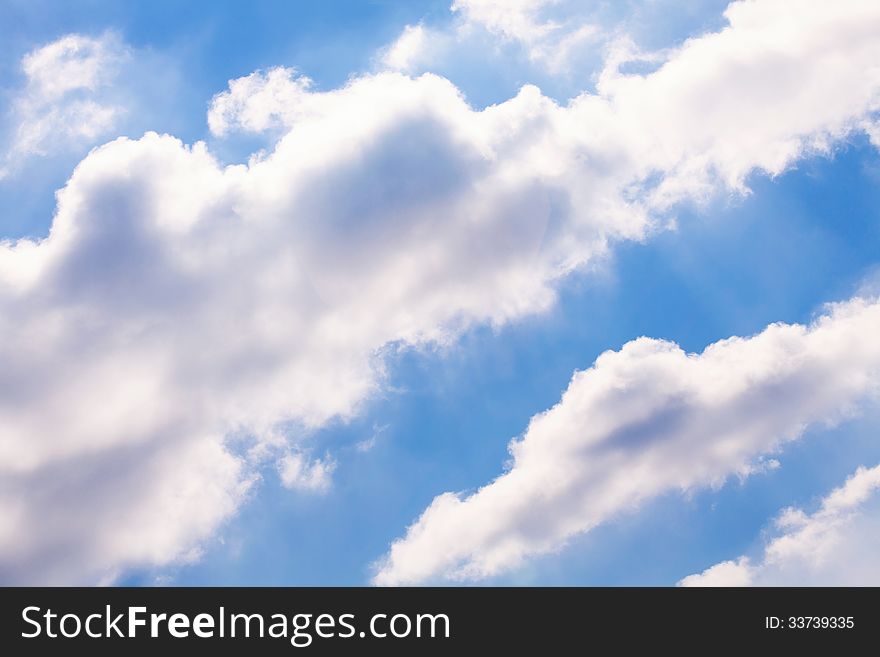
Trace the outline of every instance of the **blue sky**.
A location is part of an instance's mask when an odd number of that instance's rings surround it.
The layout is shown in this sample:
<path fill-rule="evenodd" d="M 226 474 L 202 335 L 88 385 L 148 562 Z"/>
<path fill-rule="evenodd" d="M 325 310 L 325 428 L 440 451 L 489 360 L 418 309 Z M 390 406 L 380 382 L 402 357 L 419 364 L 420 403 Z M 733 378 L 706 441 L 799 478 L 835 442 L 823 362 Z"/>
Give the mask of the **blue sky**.
<path fill-rule="evenodd" d="M 0 580 L 13 583 L 344 585 L 384 584 L 673 585 L 691 574 L 711 583 L 851 582 L 880 573 L 866 527 L 876 520 L 873 469 L 880 460 L 876 398 L 880 373 L 874 341 L 880 229 L 879 81 L 868 69 L 874 47 L 858 28 L 880 21 L 870 3 L 807 9 L 786 38 L 777 2 L 763 1 L 724 14 L 726 3 L 522 2 L 519 12 L 486 0 L 413 2 L 341 0 L 333 3 L 0 2 L 0 98 L 6 159 L 0 162 L 0 311 L 7 375 L 0 378 L 0 458 L 11 482 L 0 488 Z M 695 354 L 731 336 L 753 337 L 778 322 L 807 326 L 824 316 L 829 329 L 814 339 L 793 331 L 779 352 L 759 345 L 696 374 L 682 364 L 633 380 L 594 399 L 571 379 L 603 355 L 645 335 Z M 146 130 L 204 144 L 212 164 L 170 142 L 140 140 Z M 53 96 L 57 72 L 70 62 L 85 81 Z M 27 58 L 55 43 L 69 44 L 30 75 Z M 526 498 L 508 504 L 492 497 L 513 475 Z M 620 452 L 612 472 L 596 472 L 599 442 Z M 763 39 L 738 70 L 727 53 L 756 38 Z M 822 560 L 834 544 L 853 559 L 848 569 Z M 584 385 L 601 388 L 611 360 L 583 376 Z M 723 464 L 710 448 L 716 435 L 733 435 Z M 527 83 L 539 87 L 541 102 L 511 101 Z M 559 436 L 530 419 L 552 407 Z M 801 525 L 775 522 L 788 506 L 806 513 Z M 389 55 L 408 33 L 419 35 L 402 60 Z M 668 433 L 663 420 L 681 402 L 689 411 Z M 842 512 L 827 501 L 833 488 L 853 494 Z M 510 440 L 520 438 L 534 456 L 511 459 Z M 832 82 L 837 103 L 825 113 L 815 110 Z M 716 380 L 736 393 L 706 402 Z M 478 112 L 493 105 L 511 113 L 497 122 Z M 819 44 L 815 25 L 826 24 L 831 46 Z M 778 539 L 799 546 L 779 558 Z M 792 77 L 802 81 L 795 96 L 783 90 Z M 132 140 L 90 153 L 120 135 Z M 616 491 L 645 478 L 618 501 Z M 74 130 L 85 115 L 95 130 Z M 209 129 L 210 113 L 228 125 Z"/>

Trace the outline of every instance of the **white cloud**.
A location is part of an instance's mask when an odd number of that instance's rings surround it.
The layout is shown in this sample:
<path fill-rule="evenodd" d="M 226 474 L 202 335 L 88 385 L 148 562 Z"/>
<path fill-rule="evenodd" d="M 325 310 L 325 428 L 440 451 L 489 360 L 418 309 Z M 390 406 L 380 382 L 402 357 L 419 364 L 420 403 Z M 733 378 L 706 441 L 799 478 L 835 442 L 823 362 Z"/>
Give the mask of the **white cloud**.
<path fill-rule="evenodd" d="M 555 4 L 559 4 L 559 0 L 454 0 L 451 6 L 452 12 L 460 12 L 470 22 L 482 24 L 490 30 L 507 37 L 528 41 L 536 39 L 552 31 L 556 27 L 552 22 L 539 20 L 538 14 L 541 10 Z"/>
<path fill-rule="evenodd" d="M 656 37 L 657 32 L 668 28 L 671 16 L 677 17 L 679 22 L 693 22 L 695 15 L 710 16 L 724 7 L 717 0 L 698 6 L 687 5 L 671 0 L 636 0 L 614 3 L 583 2 L 579 0 L 454 0 L 450 6 L 451 20 L 430 25 L 407 25 L 397 39 L 385 49 L 379 63 L 388 69 L 413 73 L 428 71 L 453 70 L 466 75 L 474 69 L 511 66 L 515 71 L 515 79 L 548 82 L 563 96 L 581 91 L 586 83 L 594 78 L 605 54 L 620 41 L 643 37 Z M 675 43 L 676 39 L 667 34 L 663 43 Z M 650 46 L 659 47 L 652 39 Z"/>
<path fill-rule="evenodd" d="M 451 24 L 440 27 L 429 27 L 423 24 L 406 25 L 396 40 L 379 52 L 378 63 L 381 69 L 412 73 L 430 71 L 459 57 L 465 58 L 465 68 L 473 68 L 475 56 L 484 59 L 500 46 L 514 44 L 526 63 L 535 63 L 553 74 L 567 72 L 572 58 L 588 45 L 595 47 L 601 41 L 598 27 L 581 16 L 570 16 L 560 22 L 543 15 L 547 8 L 569 7 L 571 3 L 554 0 L 455 0 L 450 8 L 454 15 Z"/>
<path fill-rule="evenodd" d="M 265 73 L 255 72 L 250 75 L 230 81 L 228 90 L 216 95 L 212 101 L 208 115 L 208 125 L 213 134 L 222 136 L 233 130 L 259 133 L 274 127 L 281 127 L 293 123 L 301 114 L 301 107 L 309 98 L 311 80 L 303 76 L 297 77 L 294 70 L 284 67 L 275 67 Z"/>
<path fill-rule="evenodd" d="M 422 25 L 407 25 L 397 40 L 381 53 L 381 62 L 386 68 L 396 71 L 409 72 L 424 61 L 428 49 L 432 47 L 432 41 L 442 37 L 438 35 L 433 35 Z"/>
<path fill-rule="evenodd" d="M 525 48 L 529 58 L 543 62 L 553 71 L 560 71 L 565 67 L 574 49 L 585 42 L 593 41 L 598 37 L 600 28 L 590 22 L 589 16 L 584 17 L 582 5 L 564 0 L 454 0 L 451 6 L 452 11 L 458 13 L 463 18 L 458 30 L 465 33 L 478 26 L 503 38 L 520 42 Z M 557 14 L 552 10 L 563 10 Z"/>
<path fill-rule="evenodd" d="M 868 136 L 870 141 L 875 147 L 880 148 L 880 121 L 876 120 L 872 121 L 865 121 L 862 126 Z"/>
<path fill-rule="evenodd" d="M 751 569 L 747 558 L 741 558 L 735 561 L 727 561 L 717 564 L 699 575 L 692 575 L 680 581 L 679 586 L 704 586 L 717 587 L 722 586 L 735 587 L 750 586 L 752 581 Z"/>
<path fill-rule="evenodd" d="M 193 554 L 243 500 L 261 459 L 280 458 L 299 446 L 281 427 L 312 429 L 353 414 L 383 383 L 383 350 L 428 342 L 448 342 L 476 323 L 500 325 L 551 306 L 556 282 L 573 269 L 586 267 L 618 240 L 645 238 L 669 203 L 741 186 L 746 175 L 757 169 L 773 173 L 856 129 L 878 104 L 880 5 L 817 3 L 813 11 L 781 12 L 775 2 L 734 6 L 729 29 L 685 44 L 657 72 L 641 77 L 607 71 L 599 95 L 584 94 L 563 108 L 529 86 L 505 103 L 474 112 L 451 82 L 435 76 L 370 75 L 354 79 L 339 89 L 319 93 L 286 68 L 231 81 L 229 90 L 214 99 L 208 119 L 215 134 L 277 128 L 283 135 L 270 153 L 256 155 L 245 165 L 221 167 L 201 142 L 189 148 L 168 135 L 116 140 L 91 152 L 63 188 L 48 238 L 0 243 L 0 478 L 0 563 L 6 581 L 33 582 L 63 572 L 65 581 L 93 581 L 121 568 L 156 565 Z M 52 513 L 88 507 L 106 531 L 72 523 L 58 536 L 41 525 Z M 119 512 L 119 500 L 155 519 L 197 517 L 199 522 L 169 521 L 169 532 L 137 531 Z M 189 478 L 214 491 L 212 495 L 177 493 Z M 149 466 L 177 454 L 168 476 Z M 13 547 L 23 535 L 26 553 Z"/>
<path fill-rule="evenodd" d="M 0 169 L 0 179 L 12 172 L 28 157 L 46 155 L 57 150 L 92 142 L 113 128 L 125 108 L 102 97 L 101 92 L 115 80 L 120 64 L 128 57 L 127 50 L 114 35 L 108 34 L 98 38 L 69 34 L 24 55 L 21 65 L 27 83 L 12 101 L 6 157 Z"/>
<path fill-rule="evenodd" d="M 113 582 L 128 567 L 156 567 L 170 562 L 185 563 L 199 558 L 201 541 L 215 530 L 244 502 L 255 476 L 244 471 L 244 464 L 223 448 L 221 440 L 211 436 L 180 439 L 175 435 L 151 435 L 145 440 L 132 439 L 99 449 L 73 447 L 69 456 L 61 454 L 35 468 L 22 468 L 5 452 L 3 459 L 3 475 L 0 479 L 0 581 L 7 583 L 51 584 Z M 76 437 L 59 425 L 54 427 L 54 436 Z M 82 414 L 96 413 L 96 404 L 79 409 Z M 7 377 L 3 376 L 4 399 L 9 399 Z"/>
<path fill-rule="evenodd" d="M 329 459 L 316 459 L 310 462 L 307 457 L 299 452 L 286 454 L 279 462 L 279 471 L 282 483 L 287 488 L 295 490 L 314 492 L 325 492 L 329 490 L 332 484 L 332 474 L 336 466 L 335 462 Z"/>
<path fill-rule="evenodd" d="M 873 468 L 859 468 L 846 482 L 823 499 L 815 512 L 809 515 L 800 509 L 788 508 L 780 515 L 775 524 L 779 534 L 767 542 L 757 564 L 746 556 L 714 565 L 702 573 L 688 576 L 678 583 L 683 586 L 858 586 L 877 585 L 880 580 L 880 485 L 880 465 Z"/>
<path fill-rule="evenodd" d="M 114 73 L 107 68 L 120 57 L 119 46 L 112 37 L 92 38 L 83 35 L 71 34 L 60 38 L 29 53 L 22 60 L 22 68 L 28 79 L 29 91 L 40 98 L 48 101 L 59 98 L 72 91 L 83 89 L 94 91 L 110 82 Z"/>
<path fill-rule="evenodd" d="M 641 338 L 628 343 L 619 351 L 602 353 L 591 369 L 576 373 L 558 405 L 532 418 L 523 437 L 510 443 L 512 461 L 509 470 L 471 495 L 448 493 L 438 496 L 402 537 L 392 545 L 375 578 L 377 584 L 407 584 L 444 578 L 465 579 L 489 577 L 519 566 L 527 557 L 559 549 L 568 539 L 665 492 L 721 485 L 728 476 L 750 474 L 762 455 L 773 452 L 816 423 L 833 423 L 852 412 L 859 402 L 880 392 L 880 346 L 874 336 L 880 331 L 880 301 L 856 299 L 836 306 L 810 326 L 775 324 L 753 338 L 731 338 L 710 345 L 702 354 L 687 354 L 670 342 Z"/>

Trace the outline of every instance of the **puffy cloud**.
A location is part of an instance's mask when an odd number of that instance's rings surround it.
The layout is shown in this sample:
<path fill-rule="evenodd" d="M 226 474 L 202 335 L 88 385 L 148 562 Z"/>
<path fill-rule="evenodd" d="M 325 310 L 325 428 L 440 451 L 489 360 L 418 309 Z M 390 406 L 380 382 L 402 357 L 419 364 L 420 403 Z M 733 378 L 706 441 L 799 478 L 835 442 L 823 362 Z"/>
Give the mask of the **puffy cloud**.
<path fill-rule="evenodd" d="M 857 299 L 836 306 L 810 326 L 777 324 L 750 338 L 732 338 L 709 345 L 702 354 L 687 354 L 670 342 L 639 337 L 618 351 L 603 353 L 589 370 L 576 372 L 557 406 L 532 418 L 523 436 L 510 444 L 511 463 L 508 471 L 470 495 L 446 493 L 437 497 L 400 540 L 393 543 L 374 580 L 378 584 L 407 584 L 444 578 L 467 579 L 491 576 L 519 566 L 527 557 L 559 549 L 568 539 L 665 492 L 721 485 L 729 475 L 746 475 L 762 465 L 760 458 L 799 436 L 810 425 L 835 422 L 853 411 L 859 402 L 880 392 L 880 347 L 874 337 L 880 329 L 880 301 Z M 739 572 L 732 564 L 724 564 L 724 573 Z"/>
<path fill-rule="evenodd" d="M 410 71 L 425 58 L 426 52 L 431 46 L 431 40 L 442 38 L 438 35 L 433 35 L 422 25 L 407 25 L 397 40 L 381 53 L 381 63 L 386 67 L 392 70 L 404 72 Z"/>
<path fill-rule="evenodd" d="M 50 235 L 40 242 L 25 240 L 0 246 L 0 361 L 0 455 L 4 484 L 0 561 L 5 582 L 92 582 L 125 567 L 149 567 L 187 558 L 241 504 L 262 458 L 284 458 L 287 426 L 297 435 L 336 417 L 350 416 L 382 380 L 380 348 L 391 343 L 447 340 L 473 321 L 501 321 L 543 308 L 553 299 L 538 260 L 542 225 L 529 223 L 544 207 L 524 190 L 474 190 L 479 169 L 488 167 L 466 142 L 460 148 L 442 110 L 469 112 L 450 83 L 431 77 L 415 81 L 392 76 L 365 80 L 343 93 L 333 114 L 314 117 L 306 130 L 293 130 L 268 157 L 245 166 L 220 167 L 201 144 L 191 148 L 168 136 L 148 135 L 137 141 L 121 139 L 94 150 L 78 167 L 62 192 Z M 138 542 L 119 544 L 122 502 L 152 510 L 154 521 L 170 523 L 166 533 L 145 524 Z M 96 534 L 93 523 L 70 523 L 61 537 L 34 529 L 65 508 L 86 508 L 108 528 Z M 330 471 L 329 462 L 296 470 L 291 459 L 281 461 L 282 480 L 296 488 L 322 488 Z M 349 123 L 353 109 L 396 94 L 402 97 L 393 116 L 387 110 Z M 189 468 L 196 485 L 212 484 L 217 496 L 176 494 Z M 176 469 L 148 468 L 151 461 L 171 451 Z M 64 487 L 48 485 L 64 467 L 74 472 Z M 218 457 L 205 462 L 194 447 L 209 444 Z M 200 519 L 172 532 L 171 524 L 188 514 Z M 506 250 L 491 239 L 508 228 Z M 166 499 L 187 512 L 169 513 Z M 140 449 L 140 458 L 116 457 Z"/>
<path fill-rule="evenodd" d="M 683 586 L 830 586 L 855 586 L 876 585 L 880 580 L 880 498 L 880 465 L 873 468 L 859 468 L 846 482 L 823 499 L 815 512 L 809 515 L 800 509 L 790 508 L 783 511 L 774 523 L 779 534 L 767 542 L 759 561 L 755 563 L 747 556 L 717 564 L 698 574 L 688 576 L 678 583 Z"/>
<path fill-rule="evenodd" d="M 276 66 L 265 73 L 258 72 L 230 81 L 228 90 L 216 95 L 212 101 L 207 118 L 210 131 L 217 136 L 223 136 L 234 130 L 257 133 L 291 124 L 301 115 L 300 106 L 310 99 L 309 90 L 312 81 L 302 75 L 298 77 L 292 69 Z"/>
<path fill-rule="evenodd" d="M 72 91 L 83 89 L 94 91 L 108 83 L 112 78 L 113 72 L 107 68 L 120 56 L 118 43 L 110 37 L 92 38 L 71 33 L 29 53 L 22 59 L 22 68 L 28 79 L 29 90 L 35 95 L 46 100 L 57 99 Z"/>
<path fill-rule="evenodd" d="M 332 475 L 336 465 L 334 461 L 327 459 L 316 459 L 310 462 L 303 453 L 296 452 L 285 455 L 279 462 L 279 469 L 281 480 L 284 486 L 290 489 L 315 492 L 326 492 L 332 484 Z"/>
<path fill-rule="evenodd" d="M 189 558 L 242 502 L 264 459 L 280 459 L 280 472 L 302 433 L 351 414 L 383 384 L 382 352 L 404 345 L 449 341 L 477 322 L 498 325 L 550 307 L 559 278 L 590 263 L 617 240 L 645 238 L 670 203 L 741 185 L 753 169 L 774 172 L 860 127 L 877 106 L 880 10 L 876 3 L 816 4 L 815 11 L 783 12 L 777 2 L 734 5 L 729 28 L 682 45 L 657 72 L 639 76 L 608 69 L 598 94 L 585 94 L 562 107 L 529 86 L 504 103 L 475 112 L 452 83 L 436 76 L 409 77 L 389 73 L 357 77 L 340 89 L 318 92 L 287 68 L 236 79 L 211 105 L 210 128 L 219 135 L 277 127 L 282 134 L 271 152 L 254 155 L 247 164 L 222 167 L 201 143 L 190 147 L 169 136 L 118 139 L 90 152 L 58 195 L 57 211 L 46 239 L 0 243 L 0 540 L 1 576 L 14 582 L 53 581 L 93 581 L 123 569 Z M 653 363 L 689 361 L 666 344 L 643 341 L 622 351 L 620 363 L 640 354 Z M 104 524 L 70 523 L 58 534 L 41 525 L 55 513 L 84 508 Z M 189 482 L 213 492 L 209 495 L 190 494 Z M 627 496 L 608 493 L 608 509 Z M 745 441 L 741 458 L 760 448 Z M 621 423 L 639 410 L 620 409 Z M 439 503 L 439 515 L 461 503 Z M 125 516 L 121 504 L 144 511 Z"/>
<path fill-rule="evenodd" d="M 129 567 L 150 567 L 195 561 L 200 555 L 202 541 L 235 512 L 246 498 L 256 476 L 245 471 L 242 461 L 228 452 L 216 436 L 196 436 L 184 440 L 171 432 L 150 435 L 147 439 L 136 437 L 97 449 L 85 446 L 60 453 L 35 468 L 21 468 L 4 453 L 3 475 L 0 479 L 0 580 L 7 584 L 112 583 Z M 74 435 L 57 425 L 53 432 L 62 439 Z M 80 409 L 82 413 L 97 413 L 98 403 Z"/>
<path fill-rule="evenodd" d="M 717 564 L 698 575 L 691 575 L 678 582 L 682 586 L 739 587 L 751 585 L 752 580 L 751 569 L 747 558 L 741 558 L 734 561 L 727 561 Z"/>
<path fill-rule="evenodd" d="M 109 34 L 96 38 L 71 33 L 29 53 L 22 59 L 21 67 L 26 79 L 26 85 L 13 100 L 6 157 L 0 171 L 0 179 L 10 173 L 27 157 L 46 154 L 68 146 L 91 142 L 111 130 L 125 108 L 104 98 L 101 93 L 114 81 L 120 65 L 128 56 L 127 50 L 114 35 Z"/>

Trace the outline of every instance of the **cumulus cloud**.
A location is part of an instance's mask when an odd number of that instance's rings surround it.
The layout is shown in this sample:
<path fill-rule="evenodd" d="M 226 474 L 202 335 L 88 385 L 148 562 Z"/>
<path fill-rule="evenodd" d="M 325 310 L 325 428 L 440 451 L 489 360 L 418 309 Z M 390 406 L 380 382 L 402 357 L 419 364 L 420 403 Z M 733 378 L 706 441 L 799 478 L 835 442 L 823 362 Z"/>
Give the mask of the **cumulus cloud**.
<path fill-rule="evenodd" d="M 223 136 L 232 131 L 259 133 L 267 130 L 292 124 L 301 114 L 300 107 L 309 97 L 310 79 L 304 76 L 297 76 L 293 68 L 275 67 L 265 73 L 255 72 L 247 76 L 230 81 L 228 90 L 219 93 L 212 100 L 207 119 L 209 128 L 214 135 Z"/>
<path fill-rule="evenodd" d="M 437 497 L 400 540 L 393 543 L 374 580 L 378 584 L 407 584 L 438 579 L 475 579 L 491 576 L 519 566 L 527 557 L 559 549 L 568 539 L 665 492 L 720 485 L 731 475 L 746 475 L 762 465 L 760 456 L 776 451 L 812 425 L 832 423 L 850 414 L 864 398 L 875 399 L 880 389 L 880 347 L 874 337 L 880 329 L 880 301 L 857 299 L 836 306 L 810 326 L 777 324 L 750 338 L 732 338 L 709 345 L 702 354 L 687 354 L 672 343 L 642 337 L 625 345 L 620 351 L 603 353 L 590 369 L 576 373 L 557 406 L 532 418 L 523 436 L 510 444 L 511 464 L 508 471 L 470 495 L 446 493 Z"/>
<path fill-rule="evenodd" d="M 245 500 L 256 476 L 244 470 L 243 463 L 228 452 L 218 436 L 196 436 L 184 440 L 171 433 L 130 438 L 95 450 L 86 445 L 60 454 L 34 468 L 24 468 L 6 452 L 0 487 L 0 580 L 7 584 L 113 583 L 128 567 L 154 567 L 172 562 L 189 563 L 199 558 L 203 539 L 217 529 Z M 54 427 L 55 440 L 78 436 L 58 425 Z M 97 413 L 97 404 L 81 408 L 81 413 Z"/>
<path fill-rule="evenodd" d="M 248 163 L 222 167 L 202 143 L 189 146 L 172 137 L 149 133 L 139 140 L 118 139 L 92 151 L 77 167 L 62 191 L 48 237 L 0 243 L 0 533 L 0 573 L 6 582 L 93 581 L 117 570 L 190 558 L 244 500 L 262 461 L 297 453 L 299 436 L 336 418 L 351 417 L 382 384 L 384 350 L 429 342 L 448 342 L 475 323 L 501 325 L 551 306 L 558 279 L 591 263 L 617 240 L 645 238 L 674 202 L 743 187 L 746 176 L 756 170 L 776 174 L 805 153 L 824 149 L 862 125 L 879 103 L 880 7 L 876 3 L 818 4 L 794 15 L 773 0 L 732 6 L 728 29 L 683 44 L 653 74 L 627 75 L 609 67 L 597 94 L 584 94 L 562 107 L 529 85 L 506 102 L 475 112 L 452 83 L 434 75 L 367 74 L 331 91 L 317 91 L 290 69 L 274 69 L 234 81 L 212 103 L 208 121 L 216 135 L 276 128 L 280 136 L 271 152 L 254 155 Z M 87 509 L 104 523 L 101 533 L 85 521 L 55 532 L 41 526 L 53 511 Z M 622 362 L 643 350 L 651 362 L 686 358 L 664 344 L 644 341 L 623 351 Z M 141 534 L 118 510 L 123 500 L 168 530 L 156 533 L 147 521 Z M 189 494 L 188 481 L 211 490 L 212 495 Z M 174 454 L 174 468 L 151 467 Z"/>
<path fill-rule="evenodd" d="M 383 66 L 392 70 L 403 72 L 410 72 L 418 65 L 423 64 L 428 51 L 433 45 L 432 41 L 443 38 L 440 34 L 433 34 L 422 25 L 407 25 L 397 40 L 385 49 L 381 54 L 381 62 Z"/>
<path fill-rule="evenodd" d="M 332 486 L 332 474 L 336 466 L 335 462 L 329 459 L 316 459 L 310 462 L 307 457 L 301 453 L 297 452 L 285 455 L 279 462 L 279 471 L 282 483 L 288 489 L 315 492 L 326 492 Z"/>
<path fill-rule="evenodd" d="M 808 514 L 801 509 L 787 508 L 775 521 L 776 536 L 767 542 L 759 559 L 755 561 L 746 556 L 717 564 L 698 574 L 688 576 L 678 583 L 682 586 L 858 586 L 878 585 L 880 578 L 880 465 L 869 469 L 861 466 L 846 482 L 823 499 L 814 513 Z"/>
<path fill-rule="evenodd" d="M 21 67 L 27 82 L 13 100 L 7 130 L 7 152 L 0 170 L 0 179 L 13 171 L 28 157 L 45 155 L 73 145 L 88 143 L 109 133 L 125 108 L 104 98 L 102 92 L 112 84 L 122 63 L 128 56 L 127 50 L 115 35 L 107 34 L 96 38 L 70 33 L 23 56 Z"/>

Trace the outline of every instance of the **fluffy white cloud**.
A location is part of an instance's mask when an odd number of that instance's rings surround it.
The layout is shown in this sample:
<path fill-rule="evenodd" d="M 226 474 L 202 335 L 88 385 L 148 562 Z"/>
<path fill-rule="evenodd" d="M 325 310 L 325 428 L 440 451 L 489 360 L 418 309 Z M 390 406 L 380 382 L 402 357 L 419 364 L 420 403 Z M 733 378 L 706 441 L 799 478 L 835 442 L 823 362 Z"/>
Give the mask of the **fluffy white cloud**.
<path fill-rule="evenodd" d="M 424 61 L 428 50 L 434 45 L 432 41 L 443 38 L 438 34 L 432 34 L 422 25 L 407 25 L 397 40 L 381 53 L 381 62 L 383 66 L 394 71 L 409 72 Z"/>
<path fill-rule="evenodd" d="M 210 131 L 217 136 L 223 136 L 232 131 L 262 132 L 274 127 L 288 126 L 302 116 L 301 106 L 310 99 L 311 80 L 303 76 L 297 77 L 294 70 L 283 67 L 270 68 L 265 74 L 258 72 L 230 81 L 229 89 L 216 95 L 212 101 L 207 118 Z"/>
<path fill-rule="evenodd" d="M 510 443 L 511 463 L 508 471 L 471 495 L 448 493 L 438 496 L 406 533 L 392 545 L 374 580 L 379 584 L 406 584 L 441 578 L 462 579 L 487 577 L 518 566 L 529 556 L 556 550 L 569 538 L 664 492 L 719 485 L 732 474 L 746 475 L 763 464 L 758 459 L 796 438 L 810 425 L 835 422 L 852 411 L 865 397 L 875 398 L 880 388 L 880 345 L 875 337 L 880 329 L 880 301 L 857 299 L 836 306 L 810 326 L 776 324 L 752 338 L 731 338 L 710 345 L 702 354 L 687 354 L 672 343 L 642 337 L 625 345 L 620 351 L 603 353 L 591 369 L 576 373 L 557 406 L 533 418 L 523 437 Z"/>
<path fill-rule="evenodd" d="M 71 33 L 29 53 L 22 59 L 21 67 L 27 83 L 12 102 L 11 123 L 7 128 L 7 152 L 0 170 L 0 179 L 10 173 L 27 157 L 47 154 L 69 146 L 92 142 L 113 128 L 124 108 L 103 98 L 101 92 L 111 84 L 116 76 L 119 66 L 128 56 L 126 49 L 115 36 L 109 34 L 96 38 Z"/>
<path fill-rule="evenodd" d="M 476 322 L 499 325 L 550 306 L 558 278 L 590 263 L 616 240 L 645 238 L 670 203 L 741 185 L 751 170 L 777 171 L 864 124 L 880 100 L 879 6 L 875 3 L 821 4 L 793 15 L 771 1 L 733 6 L 729 29 L 684 44 L 657 72 L 639 77 L 607 69 L 599 91 L 560 106 L 529 86 L 507 102 L 474 112 L 452 83 L 436 76 L 368 75 L 332 91 L 318 92 L 286 68 L 233 81 L 212 103 L 208 121 L 215 134 L 278 127 L 283 134 L 270 154 L 257 154 L 246 164 L 221 167 L 202 143 L 189 147 L 168 135 L 116 140 L 88 154 L 58 196 L 58 207 L 48 238 L 0 243 L 0 561 L 5 581 L 93 581 L 119 569 L 186 559 L 244 500 L 262 458 L 282 458 L 298 449 L 291 425 L 306 430 L 352 414 L 383 382 L 382 350 L 431 341 L 449 341 Z M 42 525 L 54 513 L 85 508 L 104 524 L 70 523 L 57 533 Z M 644 341 L 624 352 L 658 351 L 652 360 L 684 358 L 665 345 Z M 124 502 L 165 529 L 118 510 Z M 189 494 L 190 481 L 213 494 Z M 171 458 L 175 468 L 152 467 Z"/>
<path fill-rule="evenodd" d="M 390 343 L 446 339 L 474 321 L 502 321 L 547 306 L 552 297 L 539 260 L 542 199 L 517 188 L 477 189 L 482 172 L 493 173 L 479 151 L 456 134 L 454 120 L 472 116 L 450 83 L 429 76 L 417 81 L 388 76 L 363 80 L 340 93 L 327 110 L 296 126 L 269 157 L 246 166 L 220 167 L 201 144 L 189 149 L 173 138 L 150 135 L 136 141 L 121 139 L 93 151 L 78 167 L 62 192 L 50 235 L 40 242 L 25 240 L 0 246 L 0 359 L 5 364 L 0 376 L 0 458 L 6 490 L 1 559 L 7 580 L 32 581 L 59 569 L 31 568 L 30 555 L 88 554 L 90 558 L 63 570 L 72 581 L 93 578 L 117 567 L 163 563 L 186 554 L 226 518 L 253 476 L 254 456 L 279 450 L 279 424 L 318 427 L 330 418 L 350 415 L 379 382 L 383 371 L 376 351 Z M 64 541 L 83 544 L 82 550 L 54 549 L 55 538 L 28 528 L 50 515 L 47 510 L 94 503 L 95 477 L 72 477 L 67 488 L 30 485 L 67 466 L 78 472 L 88 462 L 120 474 L 101 480 L 107 500 L 133 499 L 171 524 L 176 516 L 162 512 L 166 497 L 204 520 L 187 526 L 174 547 L 147 527 L 135 552 L 123 556 L 109 543 L 114 533 L 93 534 L 88 523 L 70 525 Z M 170 448 L 179 451 L 177 466 L 215 477 L 219 496 L 168 496 L 182 479 L 157 477 L 148 487 L 131 488 L 145 459 Z M 225 457 L 206 463 L 188 457 L 194 444 L 207 440 Z M 262 450 L 237 449 L 225 437 L 245 435 L 261 444 Z M 21 534 L 47 542 L 20 553 L 12 548 Z M 391 111 L 353 112 L 397 96 Z M 117 451 L 145 450 L 142 459 L 116 459 Z M 502 250 L 492 238 L 504 232 L 508 241 Z M 112 526 L 113 516 L 89 510 Z"/>
<path fill-rule="evenodd" d="M 127 439 L 99 449 L 72 447 L 70 456 L 59 455 L 35 468 L 20 468 L 4 454 L 3 476 L 0 480 L 0 580 L 7 584 L 111 583 L 129 567 L 144 567 L 191 562 L 200 556 L 200 543 L 237 509 L 245 499 L 256 476 L 245 471 L 242 462 L 227 452 L 218 436 L 195 436 L 188 439 L 169 433 Z M 55 441 L 76 436 L 60 425 L 54 427 Z M 80 409 L 80 413 L 98 413 L 98 403 Z"/>
<path fill-rule="evenodd" d="M 285 487 L 296 490 L 316 492 L 326 492 L 332 484 L 332 475 L 336 465 L 334 461 L 327 459 L 316 459 L 310 462 L 303 453 L 296 452 L 285 455 L 279 462 L 279 469 L 282 483 Z"/>
<path fill-rule="evenodd" d="M 700 573 L 686 577 L 679 584 L 683 586 L 855 586 L 878 585 L 880 577 L 880 465 L 873 468 L 859 468 L 846 482 L 823 499 L 815 512 L 809 515 L 800 509 L 792 508 L 785 509 L 775 521 L 778 534 L 764 546 L 761 558 L 755 563 L 747 556 L 717 564 Z"/>

